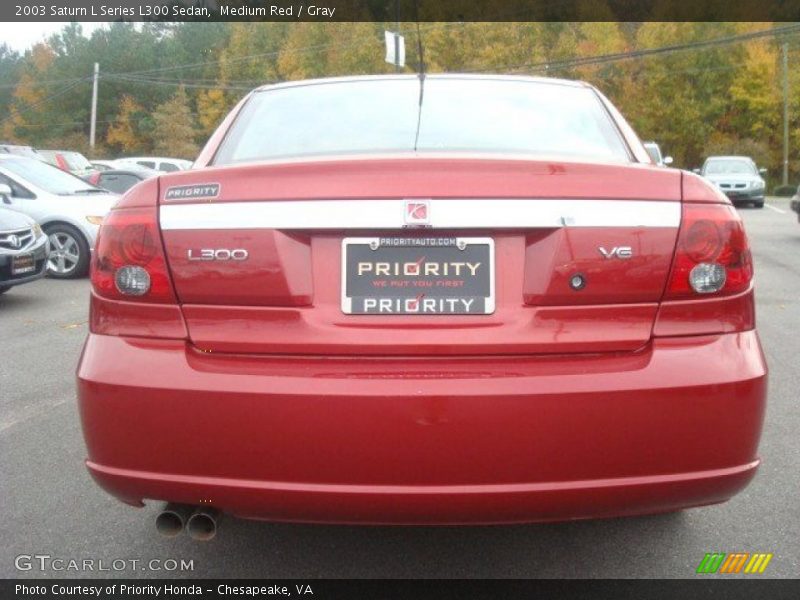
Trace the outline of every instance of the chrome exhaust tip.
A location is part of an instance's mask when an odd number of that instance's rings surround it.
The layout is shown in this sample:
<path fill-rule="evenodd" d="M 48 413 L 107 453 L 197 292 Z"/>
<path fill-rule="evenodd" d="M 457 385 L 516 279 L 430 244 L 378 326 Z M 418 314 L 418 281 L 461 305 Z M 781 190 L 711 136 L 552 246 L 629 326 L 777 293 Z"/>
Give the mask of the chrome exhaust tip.
<path fill-rule="evenodd" d="M 202 507 L 196 509 L 189 519 L 186 525 L 187 532 L 191 538 L 197 541 L 208 541 L 214 538 L 216 534 L 219 520 L 222 514 L 217 510 L 211 507 Z"/>
<path fill-rule="evenodd" d="M 156 528 L 159 533 L 166 537 L 174 537 L 182 532 L 194 510 L 193 506 L 173 503 L 168 503 L 157 516 L 156 521 Z"/>

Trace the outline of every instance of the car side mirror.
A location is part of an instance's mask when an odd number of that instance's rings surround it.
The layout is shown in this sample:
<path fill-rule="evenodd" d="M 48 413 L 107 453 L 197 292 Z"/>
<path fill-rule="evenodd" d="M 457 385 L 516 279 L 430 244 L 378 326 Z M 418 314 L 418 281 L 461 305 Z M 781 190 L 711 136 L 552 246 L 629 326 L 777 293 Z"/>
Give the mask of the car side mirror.
<path fill-rule="evenodd" d="M 669 156 L 667 156 L 663 158 L 663 163 L 666 165 L 671 165 L 673 162 L 673 157 Z"/>
<path fill-rule="evenodd" d="M 763 175 L 766 175 L 768 171 L 767 169 L 762 167 L 758 169 L 758 172 Z"/>
<path fill-rule="evenodd" d="M 5 204 L 11 204 L 12 189 L 6 184 L 0 184 L 0 196 Z"/>
<path fill-rule="evenodd" d="M 699 175 L 700 173 L 701 175 L 701 169 L 699 168 L 694 168 L 693 167 L 692 172 Z"/>

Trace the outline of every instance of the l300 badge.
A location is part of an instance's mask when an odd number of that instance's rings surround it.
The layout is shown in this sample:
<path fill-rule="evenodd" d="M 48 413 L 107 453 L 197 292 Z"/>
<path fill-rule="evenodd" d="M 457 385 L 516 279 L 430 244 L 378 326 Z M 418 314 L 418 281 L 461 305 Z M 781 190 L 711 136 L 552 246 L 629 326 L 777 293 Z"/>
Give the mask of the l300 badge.
<path fill-rule="evenodd" d="M 189 260 L 196 261 L 226 261 L 230 260 L 239 261 L 243 261 L 247 259 L 250 253 L 245 249 L 231 249 L 221 248 L 219 249 L 190 249 L 187 253 Z"/>

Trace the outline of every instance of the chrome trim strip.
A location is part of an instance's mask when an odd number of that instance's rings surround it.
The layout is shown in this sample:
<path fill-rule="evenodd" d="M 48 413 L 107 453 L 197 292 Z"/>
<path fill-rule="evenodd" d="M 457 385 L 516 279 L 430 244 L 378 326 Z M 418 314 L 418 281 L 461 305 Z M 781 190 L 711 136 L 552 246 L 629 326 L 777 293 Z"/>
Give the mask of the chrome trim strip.
<path fill-rule="evenodd" d="M 681 216 L 681 203 L 674 201 L 536 199 L 430 199 L 430 227 L 454 229 L 505 229 L 579 227 L 679 227 Z M 284 229 L 290 230 L 319 229 L 323 230 L 404 229 L 405 199 L 395 199 L 264 201 L 242 202 L 220 202 L 196 204 L 162 204 L 160 208 L 160 222 L 162 230 Z"/>

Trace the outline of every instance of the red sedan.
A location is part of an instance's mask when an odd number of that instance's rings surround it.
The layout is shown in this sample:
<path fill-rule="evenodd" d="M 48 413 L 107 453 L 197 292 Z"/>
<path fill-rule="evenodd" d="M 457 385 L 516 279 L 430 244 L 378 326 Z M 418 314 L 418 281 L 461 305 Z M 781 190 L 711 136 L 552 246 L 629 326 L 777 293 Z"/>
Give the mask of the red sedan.
<path fill-rule="evenodd" d="M 587 84 L 550 79 L 429 75 L 352 78 L 297 82 L 257 88 L 236 107 L 208 142 L 193 170 L 160 176 L 132 188 L 103 222 L 93 261 L 90 329 L 78 370 L 78 394 L 91 474 L 100 486 L 126 503 L 169 501 L 157 524 L 168 535 L 187 527 L 198 540 L 214 536 L 218 514 L 277 521 L 427 524 L 527 522 L 655 513 L 726 501 L 746 486 L 756 472 L 767 388 L 767 368 L 755 328 L 752 261 L 742 222 L 725 195 L 692 173 L 655 166 L 630 126 L 602 94 Z"/>

